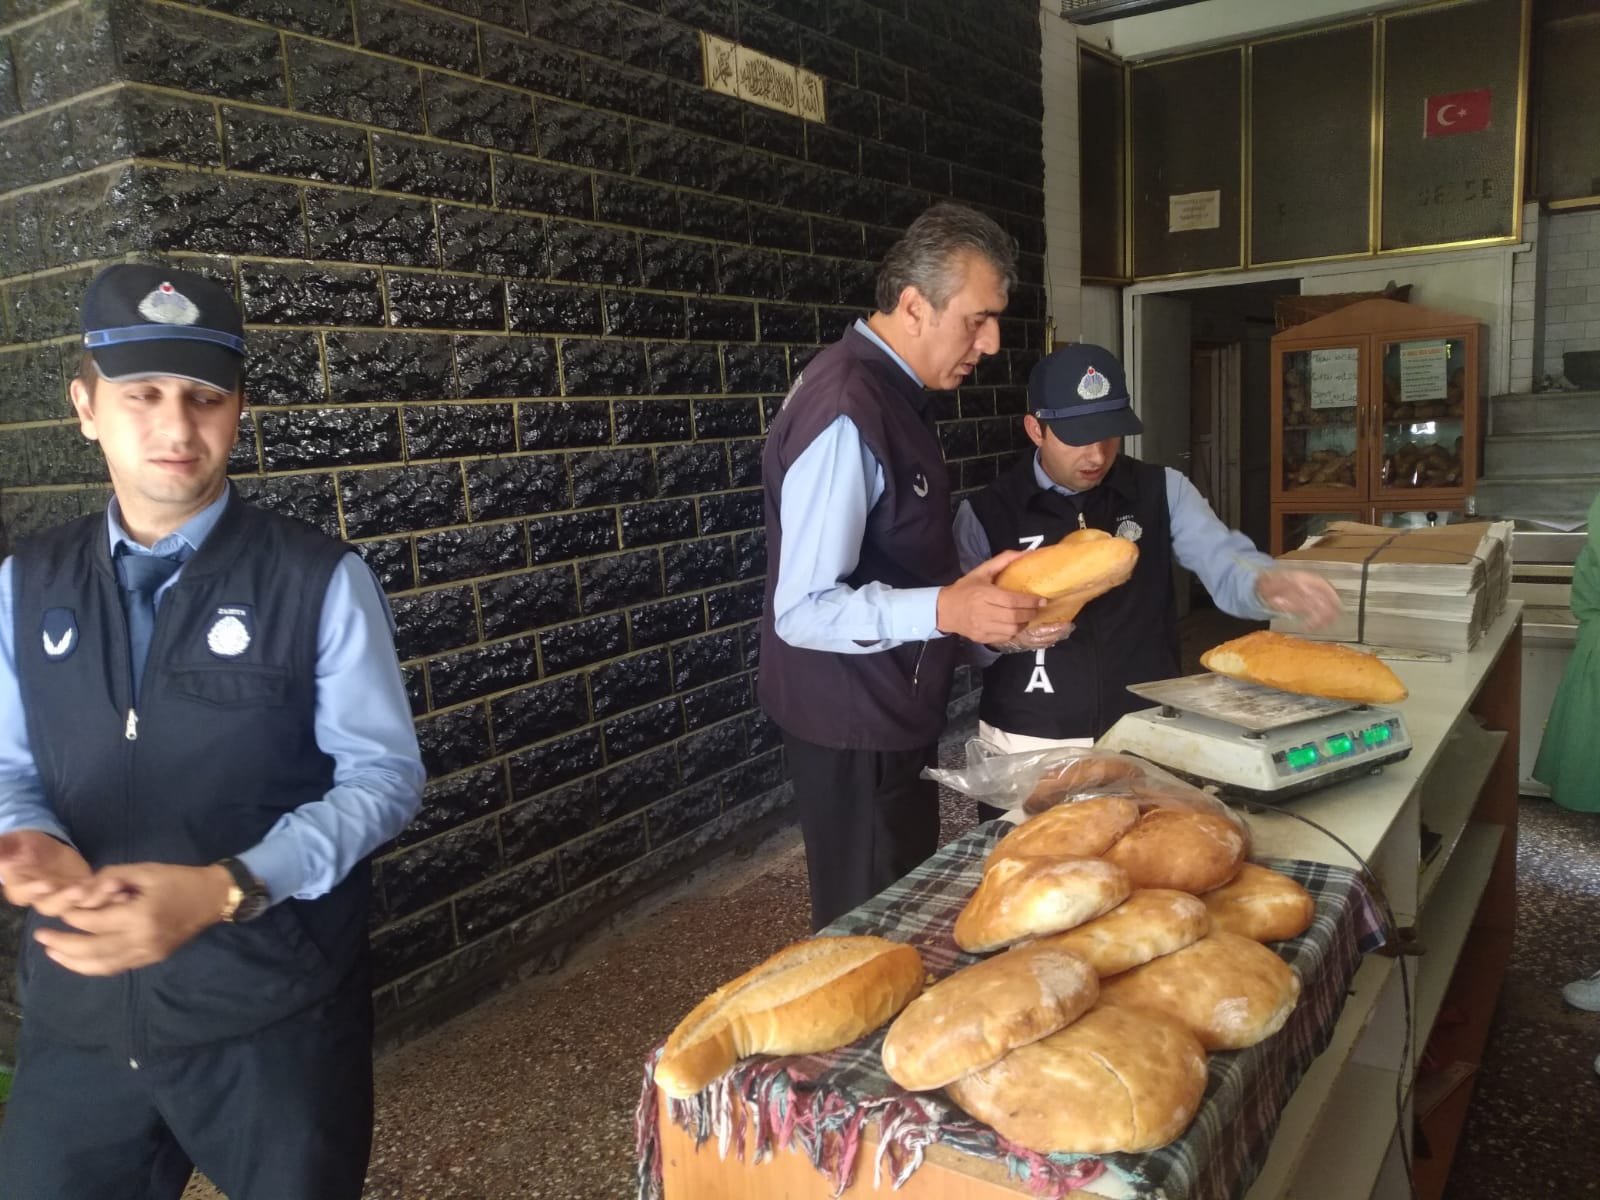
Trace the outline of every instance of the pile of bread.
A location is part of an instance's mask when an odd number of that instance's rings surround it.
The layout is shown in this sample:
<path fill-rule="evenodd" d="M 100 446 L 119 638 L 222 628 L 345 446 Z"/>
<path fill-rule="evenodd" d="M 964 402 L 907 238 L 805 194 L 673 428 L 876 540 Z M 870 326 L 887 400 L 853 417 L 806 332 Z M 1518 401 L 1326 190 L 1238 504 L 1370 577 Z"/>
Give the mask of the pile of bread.
<path fill-rule="evenodd" d="M 1299 979 L 1265 943 L 1299 935 L 1312 922 L 1310 894 L 1289 877 L 1246 861 L 1248 833 L 1226 810 L 1164 794 L 1169 780 L 1126 756 L 1092 755 L 1068 763 L 1038 787 L 1032 807 L 1042 811 L 1007 835 L 991 852 L 979 884 L 955 924 L 955 941 L 966 952 L 994 954 L 923 989 L 923 963 L 911 946 L 873 937 L 816 938 L 788 948 L 707 998 L 672 1032 L 655 1071 L 656 1081 L 670 1097 L 692 1096 L 745 1055 L 810 1053 L 845 1045 L 895 1017 L 882 1046 L 884 1068 L 899 1085 L 913 1091 L 943 1090 L 957 1105 L 1013 1142 L 1040 1152 L 1150 1151 L 1180 1136 L 1198 1109 L 1205 1089 L 1207 1052 L 1250 1046 L 1280 1030 L 1298 1001 Z M 1087 798 L 1072 791 L 1095 778 Z"/>

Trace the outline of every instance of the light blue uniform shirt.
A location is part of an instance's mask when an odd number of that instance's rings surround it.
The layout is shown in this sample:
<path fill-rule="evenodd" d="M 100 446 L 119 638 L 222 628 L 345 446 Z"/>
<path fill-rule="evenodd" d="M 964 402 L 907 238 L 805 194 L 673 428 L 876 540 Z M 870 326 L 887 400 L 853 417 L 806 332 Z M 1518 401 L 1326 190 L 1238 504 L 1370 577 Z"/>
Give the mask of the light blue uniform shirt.
<path fill-rule="evenodd" d="M 1201 494 L 1187 478 L 1172 468 L 1164 469 L 1173 555 L 1181 565 L 1196 574 L 1219 608 L 1236 617 L 1264 621 L 1274 614 L 1258 600 L 1254 586 L 1259 572 L 1275 565 L 1271 557 L 1259 551 L 1245 534 L 1228 528 L 1215 514 Z M 962 571 L 968 571 L 995 553 L 969 502 L 961 501 L 953 527 Z M 1054 482 L 1043 470 L 1037 449 L 1032 463 L 1037 486 L 1068 496 L 1078 494 Z M 973 654 L 982 666 L 993 662 L 999 654 L 976 646 Z"/>
<path fill-rule="evenodd" d="M 259 843 L 236 854 L 276 902 L 286 898 L 313 899 L 329 892 L 361 859 L 403 830 L 419 806 L 425 774 L 394 649 L 392 622 L 381 589 L 366 564 L 352 552 L 339 560 L 327 585 L 318 630 L 314 728 L 318 746 L 334 760 L 333 785 L 322 798 L 283 815 Z M 0 566 L 0 833 L 36 829 L 68 843 L 72 841 L 47 802 L 28 739 L 16 669 L 14 634 L 14 562 L 9 556 Z M 185 546 L 197 551 L 219 520 L 232 489 L 147 551 L 126 534 L 114 499 L 107 511 L 107 530 L 113 555 L 121 543 L 137 554 L 168 554 Z M 157 612 L 168 589 L 182 573 L 182 567 L 155 592 Z M 110 735 L 123 737 L 121 725 Z"/>
<path fill-rule="evenodd" d="M 848 416 L 840 416 L 816 436 L 785 473 L 780 495 L 782 546 L 773 602 L 776 633 L 795 647 L 838 653 L 858 654 L 885 650 L 899 644 L 941 636 L 936 627 L 937 587 L 896 589 L 874 581 L 856 589 L 842 582 L 857 569 L 868 514 L 885 490 L 883 467 L 861 438 L 858 427 Z M 859 318 L 853 328 L 883 350 L 919 387 L 923 385 L 914 370 Z"/>

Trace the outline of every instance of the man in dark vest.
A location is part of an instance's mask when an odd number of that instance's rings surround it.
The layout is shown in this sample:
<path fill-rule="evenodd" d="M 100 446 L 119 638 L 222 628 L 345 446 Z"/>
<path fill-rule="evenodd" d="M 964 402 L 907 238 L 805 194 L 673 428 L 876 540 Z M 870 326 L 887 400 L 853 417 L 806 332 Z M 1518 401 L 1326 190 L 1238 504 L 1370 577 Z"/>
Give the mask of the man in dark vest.
<path fill-rule="evenodd" d="M 1036 450 L 958 508 L 954 529 L 963 564 L 987 560 L 995 550 L 1032 548 L 1057 541 L 1078 528 L 1093 528 L 1136 541 L 1140 552 L 1131 580 L 1085 605 L 1069 635 L 1046 648 L 1005 644 L 976 651 L 985 664 L 979 735 L 1004 751 L 1019 752 L 1050 745 L 1091 743 L 1124 714 L 1147 703 L 1125 689 L 1129 684 L 1176 676 L 1180 668 L 1173 560 L 1197 574 L 1220 608 L 1238 617 L 1264 620 L 1276 613 L 1297 616 L 1312 627 L 1331 621 L 1339 611 L 1338 598 L 1326 580 L 1311 572 L 1279 568 L 1241 533 L 1227 529 L 1183 474 L 1120 454 L 1122 437 L 1142 432 L 1118 360 L 1102 347 L 1076 343 L 1041 358 L 1031 373 L 1025 429 Z M 980 805 L 981 816 L 996 816 L 999 810 Z"/>
<path fill-rule="evenodd" d="M 981 358 L 999 349 L 998 320 L 1015 279 L 1015 244 L 992 220 L 962 206 L 941 204 L 923 213 L 887 255 L 878 276 L 875 311 L 808 363 L 771 426 L 763 458 L 768 565 L 758 688 L 761 704 L 781 729 L 807 853 L 813 928 L 820 928 L 900 877 L 937 849 L 938 789 L 918 775 L 936 759 L 960 637 L 991 643 L 1015 638 L 1042 602 L 993 586 L 993 576 L 1015 553 L 989 558 L 962 575 L 950 526 L 950 488 L 929 391 L 958 388 Z"/>
<path fill-rule="evenodd" d="M 81 431 L 104 452 L 114 494 L 108 509 L 26 539 L 0 567 L 0 875 L 8 901 L 29 907 L 20 954 L 21 1031 L 15 1080 L 0 1133 L 0 1194 L 8 1200 L 176 1200 L 196 1165 L 233 1200 L 353 1200 L 361 1194 L 372 1133 L 371 1018 L 367 948 L 368 856 L 402 829 L 419 804 L 423 774 L 384 599 L 372 573 L 348 546 L 240 500 L 225 477 L 243 406 L 244 329 L 230 293 L 208 279 L 168 267 L 110 266 L 89 284 L 82 310 L 85 352 L 70 394 Z"/>

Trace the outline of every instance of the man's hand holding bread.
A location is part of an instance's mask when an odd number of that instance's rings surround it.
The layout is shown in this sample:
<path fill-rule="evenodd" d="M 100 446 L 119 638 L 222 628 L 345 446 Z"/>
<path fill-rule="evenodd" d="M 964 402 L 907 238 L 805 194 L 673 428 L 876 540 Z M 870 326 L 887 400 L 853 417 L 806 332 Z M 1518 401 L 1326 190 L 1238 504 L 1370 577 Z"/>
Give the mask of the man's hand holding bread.
<path fill-rule="evenodd" d="M 940 589 L 936 605 L 936 626 L 941 633 L 958 635 L 981 644 L 1004 643 L 1018 636 L 1047 602 L 1039 596 L 1005 588 L 996 584 L 996 576 L 1012 561 L 1022 556 L 1019 551 L 1005 551 L 983 562 L 952 584 Z"/>

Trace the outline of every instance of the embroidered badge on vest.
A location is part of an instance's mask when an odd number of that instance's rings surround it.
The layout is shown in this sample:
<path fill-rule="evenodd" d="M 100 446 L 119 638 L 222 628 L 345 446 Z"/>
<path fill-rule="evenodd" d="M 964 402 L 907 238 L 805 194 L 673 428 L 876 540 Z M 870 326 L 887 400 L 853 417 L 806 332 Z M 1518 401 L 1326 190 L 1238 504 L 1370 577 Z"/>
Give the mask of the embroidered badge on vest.
<path fill-rule="evenodd" d="M 1080 398 L 1087 400 L 1098 400 L 1109 394 L 1111 386 L 1107 378 L 1091 365 L 1080 380 L 1076 390 Z"/>
<path fill-rule="evenodd" d="M 912 490 L 919 498 L 925 498 L 929 493 L 930 488 L 927 478 L 923 472 L 919 471 L 913 475 Z"/>
<path fill-rule="evenodd" d="M 48 609 L 43 615 L 41 626 L 42 647 L 47 658 L 52 661 L 60 661 L 70 656 L 76 648 L 79 640 L 75 614 L 71 609 L 57 607 Z"/>
<path fill-rule="evenodd" d="M 214 655 L 223 658 L 235 658 L 247 651 L 253 640 L 253 618 L 250 607 L 231 605 L 217 608 L 215 618 L 206 633 L 207 646 Z"/>
<path fill-rule="evenodd" d="M 192 325 L 200 318 L 200 310 L 191 300 L 178 291 L 168 282 L 163 282 L 159 287 L 145 296 L 138 305 L 138 312 L 151 322 L 179 325 Z"/>
<path fill-rule="evenodd" d="M 1141 525 L 1130 516 L 1123 516 L 1119 520 L 1115 536 L 1137 543 L 1143 532 Z"/>

